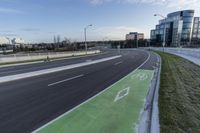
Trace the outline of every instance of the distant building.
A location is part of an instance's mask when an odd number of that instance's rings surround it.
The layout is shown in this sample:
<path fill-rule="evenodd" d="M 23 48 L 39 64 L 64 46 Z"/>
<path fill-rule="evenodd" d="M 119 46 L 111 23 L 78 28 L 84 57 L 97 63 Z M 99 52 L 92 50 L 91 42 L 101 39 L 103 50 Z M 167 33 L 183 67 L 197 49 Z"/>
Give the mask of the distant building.
<path fill-rule="evenodd" d="M 25 41 L 21 38 L 16 38 L 12 39 L 12 40 L 7 37 L 1 36 L 0 37 L 0 45 L 13 45 L 17 46 L 20 45 L 25 44 Z"/>
<path fill-rule="evenodd" d="M 144 38 L 144 34 L 142 33 L 134 32 L 130 32 L 130 33 L 126 35 L 126 40 L 143 40 Z"/>
<path fill-rule="evenodd" d="M 190 46 L 195 42 L 199 42 L 200 45 L 200 18 L 198 17 L 194 17 L 194 10 L 182 10 L 184 11 L 179 11 L 171 13 L 167 15 L 166 19 L 164 19 L 160 20 L 158 25 L 156 25 L 156 28 L 152 30 L 151 31 L 151 44 L 155 46 L 162 46 L 162 45 L 164 38 L 164 34 L 166 39 L 165 45 L 166 43 L 166 46 L 175 47 L 186 46 Z"/>
<path fill-rule="evenodd" d="M 25 42 L 22 38 L 16 38 L 12 39 L 12 44 L 16 46 L 22 45 L 26 43 Z"/>
<path fill-rule="evenodd" d="M 194 17 L 193 25 L 192 36 L 191 42 L 194 43 L 200 43 L 200 17 Z"/>

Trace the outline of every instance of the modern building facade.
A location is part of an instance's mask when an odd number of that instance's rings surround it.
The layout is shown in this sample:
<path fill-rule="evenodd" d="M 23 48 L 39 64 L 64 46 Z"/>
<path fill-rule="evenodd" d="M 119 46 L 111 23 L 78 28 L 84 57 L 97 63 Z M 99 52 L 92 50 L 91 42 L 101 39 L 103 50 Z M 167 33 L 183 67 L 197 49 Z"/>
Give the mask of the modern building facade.
<path fill-rule="evenodd" d="M 134 32 L 130 32 L 130 33 L 126 35 L 126 40 L 143 40 L 144 38 L 144 34 L 142 33 Z"/>
<path fill-rule="evenodd" d="M 165 35 L 165 46 L 176 47 L 185 46 L 189 46 L 193 44 L 195 42 L 200 43 L 200 21 L 199 17 L 194 17 L 194 10 L 182 10 L 184 11 L 179 11 L 168 14 L 166 18 L 159 21 L 159 23 L 154 30 L 151 30 L 151 44 L 157 46 L 161 46 Z"/>

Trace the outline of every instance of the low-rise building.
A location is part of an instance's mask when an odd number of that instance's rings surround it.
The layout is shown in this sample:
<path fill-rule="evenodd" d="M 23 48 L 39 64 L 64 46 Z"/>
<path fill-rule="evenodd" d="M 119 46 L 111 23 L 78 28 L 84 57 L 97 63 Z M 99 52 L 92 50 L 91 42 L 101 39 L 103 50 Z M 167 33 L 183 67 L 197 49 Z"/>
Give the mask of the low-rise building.
<path fill-rule="evenodd" d="M 142 33 L 134 32 L 130 32 L 130 33 L 126 35 L 126 40 L 143 40 L 144 38 L 144 34 Z"/>
<path fill-rule="evenodd" d="M 25 41 L 21 38 L 16 38 L 12 39 L 12 44 L 16 46 L 24 45 L 25 43 Z"/>

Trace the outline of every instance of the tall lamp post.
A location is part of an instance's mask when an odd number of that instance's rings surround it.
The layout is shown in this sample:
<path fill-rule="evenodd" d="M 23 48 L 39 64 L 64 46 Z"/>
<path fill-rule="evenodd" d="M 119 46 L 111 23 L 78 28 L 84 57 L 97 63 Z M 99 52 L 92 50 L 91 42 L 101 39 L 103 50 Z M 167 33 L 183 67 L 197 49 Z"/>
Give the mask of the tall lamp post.
<path fill-rule="evenodd" d="M 93 25 L 91 24 L 89 25 L 88 25 L 84 28 L 84 32 L 85 42 L 85 47 L 86 55 L 88 50 L 87 46 L 88 48 L 87 43 L 87 29 Z"/>
<path fill-rule="evenodd" d="M 166 44 L 166 17 L 162 16 L 164 15 L 158 14 L 154 14 L 154 16 L 158 16 L 164 19 L 164 28 L 163 41 L 163 45 L 162 43 L 163 48 L 163 52 L 164 52 L 164 48 Z"/>

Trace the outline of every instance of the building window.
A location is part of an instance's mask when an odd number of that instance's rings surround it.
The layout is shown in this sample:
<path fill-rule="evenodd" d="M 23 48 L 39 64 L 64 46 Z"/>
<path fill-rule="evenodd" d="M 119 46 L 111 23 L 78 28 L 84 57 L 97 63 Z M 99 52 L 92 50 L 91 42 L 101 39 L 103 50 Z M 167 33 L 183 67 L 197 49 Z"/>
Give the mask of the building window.
<path fill-rule="evenodd" d="M 190 34 L 190 29 L 183 29 L 182 32 L 184 34 Z"/>
<path fill-rule="evenodd" d="M 186 40 L 190 38 L 190 34 L 182 34 L 182 39 Z"/>
<path fill-rule="evenodd" d="M 198 39 L 200 39 L 200 34 L 198 34 Z"/>
<path fill-rule="evenodd" d="M 183 16 L 192 16 L 190 17 L 194 16 L 194 11 L 189 11 L 191 12 L 187 11 L 184 11 L 183 14 Z"/>
<path fill-rule="evenodd" d="M 191 23 L 193 19 L 193 17 L 183 17 L 183 21 L 186 22 L 190 22 Z"/>
<path fill-rule="evenodd" d="M 192 23 L 183 23 L 183 28 L 191 28 L 192 27 Z"/>
<path fill-rule="evenodd" d="M 199 22 L 199 18 L 197 16 L 194 20 L 195 23 L 198 23 Z"/>
<path fill-rule="evenodd" d="M 198 33 L 198 29 L 195 29 L 194 28 L 193 33 Z"/>
<path fill-rule="evenodd" d="M 198 29 L 197 28 L 199 27 L 198 24 L 194 24 L 194 28 Z"/>
<path fill-rule="evenodd" d="M 155 33 L 156 35 L 159 34 L 159 30 L 156 30 Z"/>
<path fill-rule="evenodd" d="M 192 38 L 197 38 L 197 34 L 194 34 L 193 33 Z"/>

